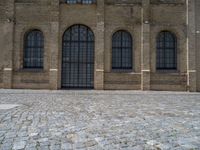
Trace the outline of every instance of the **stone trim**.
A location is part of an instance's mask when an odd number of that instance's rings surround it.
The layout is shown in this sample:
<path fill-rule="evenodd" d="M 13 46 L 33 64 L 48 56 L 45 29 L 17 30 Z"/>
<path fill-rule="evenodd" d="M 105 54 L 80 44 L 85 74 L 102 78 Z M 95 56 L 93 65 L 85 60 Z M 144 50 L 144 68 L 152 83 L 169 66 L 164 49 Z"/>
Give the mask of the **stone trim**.
<path fill-rule="evenodd" d="M 4 68 L 4 71 L 12 71 L 14 69 L 10 68 Z"/>
<path fill-rule="evenodd" d="M 59 70 L 57 69 L 50 69 L 50 71 L 54 71 L 57 72 Z"/>

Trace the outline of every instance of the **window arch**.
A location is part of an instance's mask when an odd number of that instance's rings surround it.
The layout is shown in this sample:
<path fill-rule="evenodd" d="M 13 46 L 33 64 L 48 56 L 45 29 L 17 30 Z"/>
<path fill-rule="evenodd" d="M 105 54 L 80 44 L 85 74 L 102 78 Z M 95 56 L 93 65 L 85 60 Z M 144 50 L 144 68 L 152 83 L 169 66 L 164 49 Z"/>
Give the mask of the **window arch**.
<path fill-rule="evenodd" d="M 126 31 L 122 30 L 121 30 L 114 33 L 112 39 L 112 69 L 115 70 L 128 70 L 132 69 L 132 37 L 130 33 Z"/>
<path fill-rule="evenodd" d="M 44 42 L 44 38 L 43 34 L 40 30 L 34 29 L 36 30 L 32 30 L 25 35 L 24 40 L 24 50 L 23 67 L 26 68 L 32 68 L 39 69 L 43 68 L 43 64 Z"/>
<path fill-rule="evenodd" d="M 168 31 L 163 31 L 159 33 L 157 40 L 157 66 L 157 70 L 176 70 L 177 68 L 177 37 L 172 33 Z"/>

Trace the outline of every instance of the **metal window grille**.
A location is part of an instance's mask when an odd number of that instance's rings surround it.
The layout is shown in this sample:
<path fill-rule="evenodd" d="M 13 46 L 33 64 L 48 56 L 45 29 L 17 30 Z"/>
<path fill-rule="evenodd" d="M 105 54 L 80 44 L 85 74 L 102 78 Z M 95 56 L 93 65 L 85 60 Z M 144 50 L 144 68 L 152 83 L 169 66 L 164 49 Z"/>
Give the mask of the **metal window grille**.
<path fill-rule="evenodd" d="M 63 38 L 62 62 L 62 88 L 93 88 L 94 84 L 94 35 L 92 31 L 87 27 L 83 25 L 76 25 L 72 26 L 64 33 Z"/>
<path fill-rule="evenodd" d="M 25 68 L 29 68 L 42 69 L 43 67 L 43 62 L 44 44 L 44 40 L 43 33 L 41 31 L 37 30 L 33 30 L 31 31 L 25 35 L 24 44 L 24 50 L 23 67 Z"/>
<path fill-rule="evenodd" d="M 76 3 L 85 4 L 91 4 L 96 3 L 96 0 L 66 0 L 66 3 L 71 4 L 78 4 Z"/>
<path fill-rule="evenodd" d="M 131 34 L 126 31 L 118 31 L 113 35 L 112 40 L 112 69 L 115 70 L 128 70 L 132 69 L 132 38 Z"/>
<path fill-rule="evenodd" d="M 177 68 L 177 40 L 175 35 L 170 32 L 166 31 L 162 31 L 164 32 L 159 33 L 157 40 L 157 70 L 176 70 Z"/>

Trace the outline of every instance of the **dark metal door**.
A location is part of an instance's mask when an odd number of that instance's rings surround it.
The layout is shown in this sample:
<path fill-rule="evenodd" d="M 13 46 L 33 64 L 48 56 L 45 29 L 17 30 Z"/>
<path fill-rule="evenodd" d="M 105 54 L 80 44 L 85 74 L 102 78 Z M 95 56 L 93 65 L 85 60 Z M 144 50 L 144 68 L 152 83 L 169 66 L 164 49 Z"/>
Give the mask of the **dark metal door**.
<path fill-rule="evenodd" d="M 72 26 L 64 33 L 63 38 L 62 60 L 62 88 L 93 88 L 94 86 L 94 35 L 92 31 L 86 26 L 82 25 L 76 25 Z"/>

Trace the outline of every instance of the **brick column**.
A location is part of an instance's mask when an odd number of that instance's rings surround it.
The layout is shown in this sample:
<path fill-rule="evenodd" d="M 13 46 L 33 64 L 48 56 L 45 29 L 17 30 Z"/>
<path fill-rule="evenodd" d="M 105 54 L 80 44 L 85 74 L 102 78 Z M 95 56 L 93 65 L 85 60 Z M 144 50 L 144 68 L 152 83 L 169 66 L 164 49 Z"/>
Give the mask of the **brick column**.
<path fill-rule="evenodd" d="M 14 24 L 15 26 L 14 19 L 14 0 L 8 0 L 5 5 L 9 6 L 7 10 L 6 18 L 3 31 L 2 32 L 4 35 L 4 39 L 3 43 L 4 49 L 4 62 L 3 79 L 3 87 L 8 89 L 12 88 L 12 81 L 13 63 L 13 59 L 14 41 Z"/>
<path fill-rule="evenodd" d="M 187 82 L 188 90 L 192 92 L 195 92 L 196 90 L 197 81 L 196 76 L 196 59 L 195 38 L 195 30 L 196 32 L 195 23 L 195 1 L 193 0 L 187 0 L 187 17 L 188 31 L 187 54 L 187 71 L 188 77 Z"/>
<path fill-rule="evenodd" d="M 52 6 L 50 7 L 52 8 L 51 13 L 51 33 L 49 46 L 50 52 L 50 69 L 49 71 L 50 89 L 55 90 L 59 89 L 58 88 L 58 71 L 59 69 L 58 64 L 59 46 L 59 1 L 57 0 L 52 0 L 51 3 Z"/>
<path fill-rule="evenodd" d="M 150 5 L 150 1 L 148 0 L 143 0 L 142 3 L 142 31 L 141 38 L 142 36 L 141 51 L 141 61 L 142 65 L 141 76 L 141 89 L 144 90 L 150 90 L 150 27 L 149 20 L 150 8 L 149 10 Z"/>
<path fill-rule="evenodd" d="M 104 44 L 104 0 L 97 0 L 97 24 L 96 29 L 95 46 L 95 75 L 94 79 L 95 81 L 94 85 L 95 89 L 99 90 L 103 90 L 104 88 L 104 47 L 105 49 Z"/>

